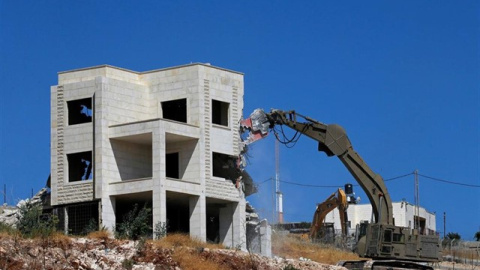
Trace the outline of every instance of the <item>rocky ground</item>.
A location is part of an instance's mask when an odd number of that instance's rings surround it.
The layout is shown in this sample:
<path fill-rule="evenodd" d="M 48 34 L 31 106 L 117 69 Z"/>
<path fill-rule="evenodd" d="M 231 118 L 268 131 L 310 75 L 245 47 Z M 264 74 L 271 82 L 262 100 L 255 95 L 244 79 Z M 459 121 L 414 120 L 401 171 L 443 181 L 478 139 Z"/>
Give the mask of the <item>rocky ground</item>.
<path fill-rule="evenodd" d="M 0 236 L 0 269 L 105 269 L 228 269 L 309 269 L 340 270 L 344 267 L 322 264 L 311 261 L 284 259 L 280 258 L 268 258 L 232 249 L 217 249 L 198 247 L 194 248 L 177 246 L 165 247 L 158 246 L 152 241 L 145 242 L 107 239 L 69 238 L 64 236 L 45 239 L 24 239 L 11 236 Z"/>

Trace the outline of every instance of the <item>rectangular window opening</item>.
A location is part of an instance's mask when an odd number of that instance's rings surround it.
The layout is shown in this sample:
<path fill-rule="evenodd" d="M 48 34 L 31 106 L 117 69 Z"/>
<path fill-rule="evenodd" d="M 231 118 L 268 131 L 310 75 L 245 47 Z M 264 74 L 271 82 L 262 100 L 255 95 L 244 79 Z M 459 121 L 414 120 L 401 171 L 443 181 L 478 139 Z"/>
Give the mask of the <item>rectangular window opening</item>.
<path fill-rule="evenodd" d="M 385 230 L 384 233 L 384 242 L 386 242 L 391 243 L 392 241 L 393 235 L 393 231 L 391 230 Z"/>
<path fill-rule="evenodd" d="M 174 100 L 161 102 L 162 110 L 163 114 L 163 118 L 180 122 L 187 123 L 187 104 L 186 99 L 177 99 L 179 100 Z"/>
<path fill-rule="evenodd" d="M 166 161 L 166 177 L 177 179 L 181 178 L 180 177 L 179 172 L 179 153 L 177 152 L 173 153 L 167 153 L 165 163 Z"/>
<path fill-rule="evenodd" d="M 68 170 L 69 182 L 83 181 L 93 179 L 93 172 L 92 151 L 84 152 L 77 153 L 67 154 L 68 166 Z"/>
<path fill-rule="evenodd" d="M 212 154 L 213 164 L 213 176 L 215 177 L 219 177 L 231 180 L 236 180 L 240 175 L 240 171 L 237 169 L 236 164 L 236 158 L 225 154 L 213 152 Z"/>
<path fill-rule="evenodd" d="M 228 120 L 229 116 L 229 103 L 224 102 L 216 100 L 212 100 L 212 123 L 224 126 L 229 126 Z"/>
<path fill-rule="evenodd" d="M 67 101 L 68 115 L 68 125 L 73 125 L 92 122 L 92 114 L 93 116 L 92 107 L 92 99 L 90 98 L 86 98 L 82 99 L 69 101 Z"/>

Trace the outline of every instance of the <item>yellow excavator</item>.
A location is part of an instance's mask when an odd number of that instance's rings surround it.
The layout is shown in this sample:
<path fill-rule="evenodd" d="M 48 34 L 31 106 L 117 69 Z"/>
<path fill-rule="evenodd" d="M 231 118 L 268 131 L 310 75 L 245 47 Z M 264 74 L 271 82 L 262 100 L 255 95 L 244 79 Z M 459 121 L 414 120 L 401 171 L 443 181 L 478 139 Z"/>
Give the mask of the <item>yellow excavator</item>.
<path fill-rule="evenodd" d="M 336 208 L 338 208 L 340 215 L 340 221 L 342 233 L 343 237 L 347 235 L 347 228 L 346 224 L 348 220 L 347 212 L 346 211 L 348 207 L 347 197 L 344 191 L 340 187 L 336 192 L 332 193 L 326 200 L 318 204 L 315 211 L 311 227 L 309 236 L 312 241 L 316 241 L 317 239 L 321 239 L 325 236 L 327 229 L 324 225 L 325 216 Z"/>

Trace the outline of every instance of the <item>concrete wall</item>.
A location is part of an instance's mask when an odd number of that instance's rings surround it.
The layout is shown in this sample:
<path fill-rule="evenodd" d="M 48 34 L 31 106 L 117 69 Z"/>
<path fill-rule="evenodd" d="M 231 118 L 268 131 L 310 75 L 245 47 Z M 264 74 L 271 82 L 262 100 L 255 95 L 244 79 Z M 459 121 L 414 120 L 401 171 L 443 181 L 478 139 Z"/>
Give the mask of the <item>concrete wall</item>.
<path fill-rule="evenodd" d="M 396 226 L 414 228 L 415 206 L 406 202 L 393 202 L 393 215 Z M 370 221 L 372 216 L 372 209 L 370 204 L 358 204 L 356 205 L 350 205 L 347 210 L 348 218 L 351 223 L 350 231 L 354 232 L 356 225 L 363 221 Z M 424 207 L 420 207 L 419 215 L 421 218 L 425 218 L 426 224 L 426 229 L 432 232 L 436 231 L 436 217 L 435 213 L 428 212 Z M 341 230 L 339 213 L 337 208 L 326 216 L 325 222 L 333 222 L 336 230 Z"/>

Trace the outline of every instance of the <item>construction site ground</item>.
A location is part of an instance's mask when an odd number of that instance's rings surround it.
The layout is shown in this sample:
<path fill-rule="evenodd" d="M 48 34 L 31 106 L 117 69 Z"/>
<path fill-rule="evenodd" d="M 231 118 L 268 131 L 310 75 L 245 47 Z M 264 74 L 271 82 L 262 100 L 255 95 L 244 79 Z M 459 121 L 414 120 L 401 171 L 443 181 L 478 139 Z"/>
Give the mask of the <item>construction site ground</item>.
<path fill-rule="evenodd" d="M 355 254 L 327 247 L 314 248 L 314 244 L 304 242 L 303 248 L 298 246 L 300 239 L 274 239 L 273 250 L 275 257 L 269 258 L 218 245 L 203 243 L 192 239 L 184 235 L 172 235 L 157 241 L 148 240 L 144 241 L 118 240 L 110 238 L 105 232 L 97 232 L 86 237 L 70 237 L 60 234 L 55 234 L 45 238 L 25 239 L 17 235 L 0 234 L 0 269 L 155 269 L 172 269 L 176 270 L 185 269 L 291 269 L 307 269 L 340 270 L 346 268 L 335 266 L 332 260 L 351 259 L 358 258 Z M 447 262 L 443 262 L 435 265 L 435 269 L 480 269 L 472 265 Z"/>

